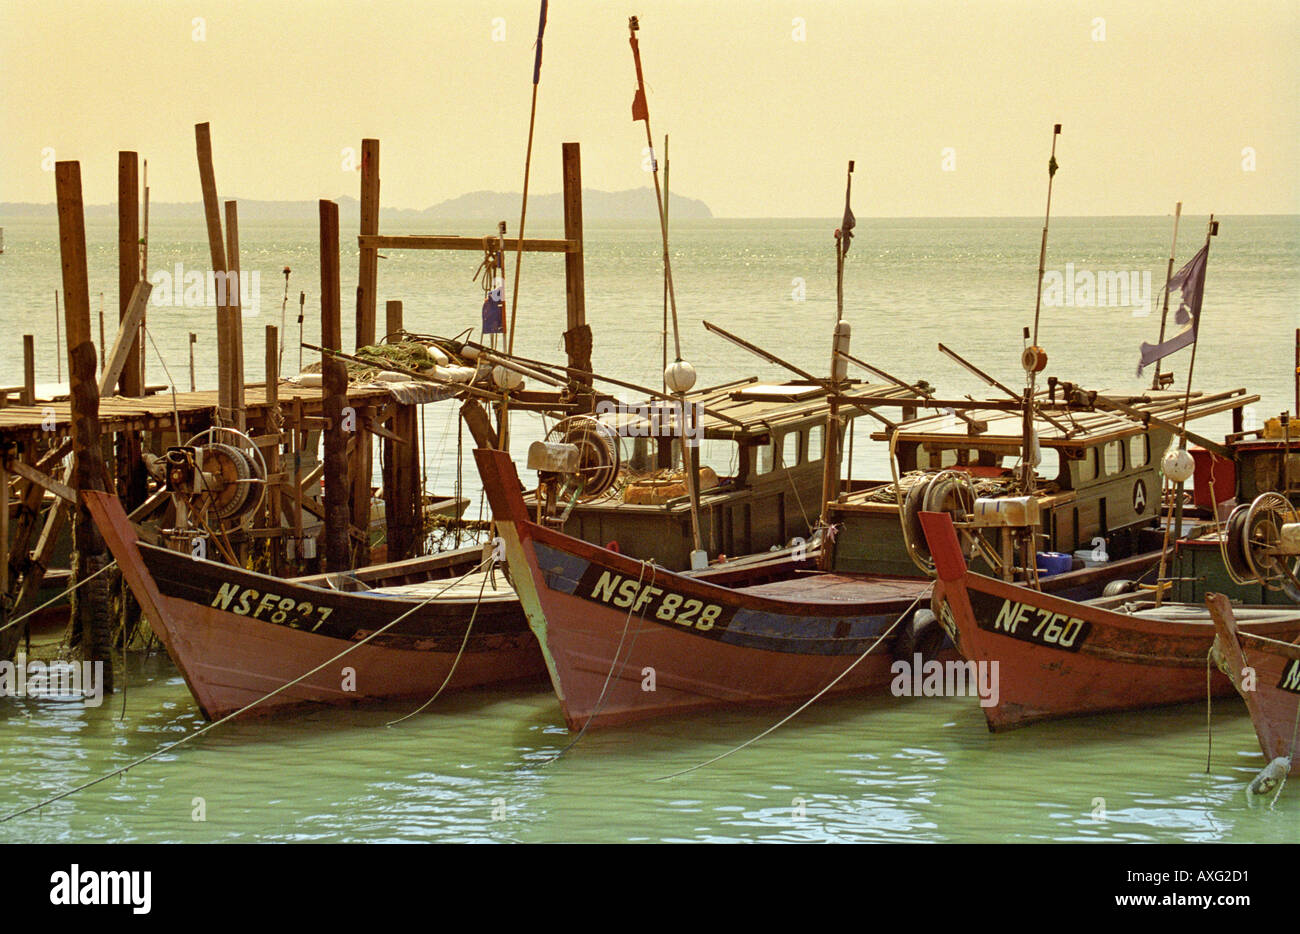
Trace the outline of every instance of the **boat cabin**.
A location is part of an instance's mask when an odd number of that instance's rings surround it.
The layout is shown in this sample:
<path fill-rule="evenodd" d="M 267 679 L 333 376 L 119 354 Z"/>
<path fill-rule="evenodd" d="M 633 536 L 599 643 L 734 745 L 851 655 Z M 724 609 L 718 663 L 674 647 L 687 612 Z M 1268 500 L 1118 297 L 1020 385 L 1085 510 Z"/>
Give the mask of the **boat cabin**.
<path fill-rule="evenodd" d="M 1038 551 L 1071 554 L 1074 567 L 1098 564 L 1159 548 L 1160 540 L 1155 525 L 1162 499 L 1161 458 L 1175 436 L 1174 422 L 1181 419 L 1184 395 L 1172 392 L 1152 392 L 1141 396 L 1103 391 L 1078 408 L 1058 405 L 1046 389 L 1037 398 L 1046 405 L 1036 411 L 1034 427 L 1039 449 L 1033 493 L 1037 515 Z M 873 440 L 893 444 L 900 485 L 904 494 L 913 482 L 944 469 L 965 472 L 979 498 L 1014 498 L 1026 492 L 1016 473 L 1022 457 L 1023 413 L 1017 405 L 992 408 L 923 416 L 893 430 L 873 433 Z M 892 479 L 856 484 L 830 507 L 830 517 L 838 532 L 824 553 L 827 568 L 844 572 L 915 575 L 918 568 L 909 555 L 901 531 L 898 491 Z M 1259 398 L 1239 390 L 1215 394 L 1192 394 L 1188 422 L 1243 407 Z M 976 558 L 975 567 L 985 574 L 991 570 Z"/>
<path fill-rule="evenodd" d="M 782 547 L 797 539 L 808 539 L 820 516 L 829 401 L 822 385 L 807 382 L 766 383 L 751 378 L 688 394 L 687 401 L 699 415 L 688 433 L 698 444 L 701 543 L 711 558 L 744 556 Z M 561 527 L 565 533 L 599 545 L 614 544 L 624 552 L 674 570 L 689 569 L 693 544 L 689 498 L 681 465 L 681 443 L 677 404 L 655 401 L 638 407 L 602 402 L 595 415 L 618 438 L 620 466 L 618 478 L 604 494 L 575 504 Z M 840 406 L 839 414 L 846 422 L 862 413 L 854 406 Z M 909 389 L 871 389 L 900 398 L 910 397 Z"/>

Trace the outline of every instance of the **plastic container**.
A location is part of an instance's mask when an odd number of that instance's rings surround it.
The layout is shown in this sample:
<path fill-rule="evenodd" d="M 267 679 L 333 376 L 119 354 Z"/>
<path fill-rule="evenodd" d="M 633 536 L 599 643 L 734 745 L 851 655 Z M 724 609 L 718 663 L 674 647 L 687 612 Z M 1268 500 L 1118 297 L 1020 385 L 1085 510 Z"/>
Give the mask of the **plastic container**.
<path fill-rule="evenodd" d="M 1052 552 L 1038 552 L 1036 560 L 1037 567 L 1041 576 L 1049 576 L 1070 571 L 1073 563 L 1073 556 L 1068 554 Z"/>

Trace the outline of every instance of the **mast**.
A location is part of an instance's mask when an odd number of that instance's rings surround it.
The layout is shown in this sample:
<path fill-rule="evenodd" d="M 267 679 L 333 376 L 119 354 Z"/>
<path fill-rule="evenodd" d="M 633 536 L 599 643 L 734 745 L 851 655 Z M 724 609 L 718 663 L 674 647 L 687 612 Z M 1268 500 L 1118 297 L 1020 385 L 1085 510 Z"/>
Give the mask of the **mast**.
<path fill-rule="evenodd" d="M 1181 213 L 1182 202 L 1178 201 L 1176 206 L 1170 255 L 1168 261 L 1166 281 L 1162 309 L 1162 315 L 1159 339 L 1158 343 L 1163 344 L 1164 340 L 1169 306 L 1169 283 L 1173 276 L 1179 221 Z M 1156 366 L 1151 389 L 1156 390 L 1161 390 L 1161 368 L 1162 358 L 1156 360 Z"/>
<path fill-rule="evenodd" d="M 842 350 L 847 351 L 847 346 L 840 346 L 848 341 L 849 327 L 843 320 L 843 285 L 844 263 L 855 221 L 850 208 L 851 184 L 855 163 L 850 159 L 846 175 L 846 189 L 845 212 L 840 228 L 835 231 L 836 271 L 836 322 L 833 334 L 830 373 L 830 389 L 823 468 L 822 505 L 819 526 L 824 529 L 830 525 L 830 504 L 838 495 L 838 484 L 840 469 L 839 405 L 838 400 L 841 389 L 841 381 L 847 372 L 847 361 L 839 355 Z"/>
<path fill-rule="evenodd" d="M 629 18 L 630 44 L 634 61 L 637 83 L 632 109 L 633 121 L 644 121 L 661 231 L 663 263 L 674 339 L 675 359 L 665 370 L 665 387 L 677 397 L 679 406 L 679 429 L 690 507 L 693 544 L 692 567 L 701 559 L 707 564 L 707 555 L 703 549 L 699 518 L 698 449 L 688 442 L 687 423 L 690 419 L 685 395 L 695 383 L 695 369 L 682 359 L 679 326 L 669 251 L 665 196 L 660 184 L 658 163 L 655 156 L 637 34 L 640 27 L 636 15 Z"/>

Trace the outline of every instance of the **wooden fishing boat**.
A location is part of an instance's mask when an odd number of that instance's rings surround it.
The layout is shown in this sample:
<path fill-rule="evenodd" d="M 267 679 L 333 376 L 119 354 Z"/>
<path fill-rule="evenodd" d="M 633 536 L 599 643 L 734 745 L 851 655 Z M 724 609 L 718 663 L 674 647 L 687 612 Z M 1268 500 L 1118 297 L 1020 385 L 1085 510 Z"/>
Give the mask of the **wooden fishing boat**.
<path fill-rule="evenodd" d="M 931 581 L 923 577 L 822 573 L 793 575 L 750 586 L 723 586 L 662 568 L 580 540 L 531 519 L 514 464 L 507 453 L 479 448 L 474 454 L 505 549 L 513 583 L 540 644 L 569 729 L 610 726 L 670 714 L 728 706 L 776 704 L 803 701 L 833 684 L 832 692 L 887 691 L 897 676 L 891 671 L 897 657 L 946 658 L 939 644 L 919 645 L 902 625 L 891 629 L 901 615 L 925 600 Z M 1116 574 L 1135 574 L 1150 561 L 1145 556 L 1099 568 L 1085 568 L 1051 577 L 1051 587 L 1099 591 Z"/>
<path fill-rule="evenodd" d="M 1137 709 L 1197 700 L 1206 697 L 1206 658 L 1214 639 L 1214 627 L 1204 607 L 1176 603 L 1160 605 L 1140 593 L 1124 593 L 1081 602 L 970 571 L 950 514 L 924 512 L 920 520 L 938 572 L 931 607 L 965 659 L 998 667 L 999 703 L 982 707 L 991 730 L 999 731 L 1054 718 Z M 1300 634 L 1300 615 L 1278 606 L 1238 607 L 1243 631 L 1274 640 L 1291 640 Z M 1233 689 L 1226 676 L 1215 672 L 1210 689 L 1217 696 L 1230 695 Z"/>
<path fill-rule="evenodd" d="M 1222 594 L 1211 594 L 1206 600 L 1216 629 L 1212 652 L 1219 669 L 1229 678 L 1245 702 L 1266 760 L 1286 759 L 1290 775 L 1300 774 L 1300 757 L 1296 756 L 1298 728 L 1300 721 L 1300 644 L 1241 629 L 1236 617 L 1242 612 Z"/>
<path fill-rule="evenodd" d="M 541 677 L 545 669 L 538 646 L 528 630 L 514 594 L 500 574 L 475 570 L 483 555 L 465 551 L 371 567 L 351 575 L 324 575 L 313 582 L 279 579 L 140 542 L 117 497 L 89 491 L 82 495 L 134 596 L 181 673 L 205 717 L 214 720 L 260 701 L 251 713 L 267 713 L 306 704 L 349 704 L 361 701 L 430 697 L 444 686 L 446 691 Z"/>

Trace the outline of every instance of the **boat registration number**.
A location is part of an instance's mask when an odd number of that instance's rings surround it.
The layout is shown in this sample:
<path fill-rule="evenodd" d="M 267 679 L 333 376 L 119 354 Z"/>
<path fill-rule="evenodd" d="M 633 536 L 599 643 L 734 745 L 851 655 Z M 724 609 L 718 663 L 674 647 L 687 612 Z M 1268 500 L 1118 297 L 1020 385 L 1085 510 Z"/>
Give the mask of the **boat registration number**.
<path fill-rule="evenodd" d="M 1288 665 L 1284 668 L 1278 687 L 1282 690 L 1300 695 L 1300 660 L 1291 660 Z"/>
<path fill-rule="evenodd" d="M 1085 642 L 1090 629 L 1090 623 L 1080 618 L 1007 599 L 994 611 L 997 601 L 992 599 L 976 610 L 977 622 L 981 629 L 1051 648 L 1074 652 Z"/>
<path fill-rule="evenodd" d="M 332 613 L 333 607 L 314 606 L 310 601 L 300 601 L 290 597 L 283 597 L 272 592 L 263 593 L 254 588 L 244 587 L 231 583 L 223 583 L 211 602 L 210 606 L 240 615 L 269 622 L 276 625 L 287 625 L 293 628 L 306 628 L 314 631 L 321 626 Z"/>
<path fill-rule="evenodd" d="M 653 584 L 653 579 L 640 580 L 593 566 L 579 580 L 574 595 L 615 608 L 628 611 L 634 616 L 678 625 L 698 631 L 708 631 L 726 624 L 734 611 L 722 605 L 687 596 Z"/>

